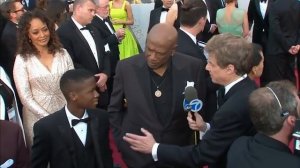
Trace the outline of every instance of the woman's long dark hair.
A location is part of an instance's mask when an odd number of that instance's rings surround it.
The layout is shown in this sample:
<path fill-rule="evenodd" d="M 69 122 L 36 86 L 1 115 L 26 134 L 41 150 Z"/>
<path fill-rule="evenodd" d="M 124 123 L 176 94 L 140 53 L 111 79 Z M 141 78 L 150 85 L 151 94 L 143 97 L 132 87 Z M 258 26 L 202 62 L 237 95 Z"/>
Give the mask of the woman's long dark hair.
<path fill-rule="evenodd" d="M 31 25 L 30 24 L 33 19 L 39 19 L 44 23 L 46 24 L 49 30 L 50 34 L 50 38 L 47 47 L 48 45 L 48 51 L 50 54 L 54 54 L 57 52 L 62 52 L 62 46 L 56 33 L 54 24 L 46 15 L 44 11 L 37 9 L 36 10 L 25 12 L 21 18 L 18 24 L 18 36 L 17 34 L 18 41 L 18 45 L 17 54 L 19 54 L 23 57 L 26 58 L 32 55 L 39 56 L 39 53 L 37 49 L 32 43 L 29 37 L 29 30 Z"/>

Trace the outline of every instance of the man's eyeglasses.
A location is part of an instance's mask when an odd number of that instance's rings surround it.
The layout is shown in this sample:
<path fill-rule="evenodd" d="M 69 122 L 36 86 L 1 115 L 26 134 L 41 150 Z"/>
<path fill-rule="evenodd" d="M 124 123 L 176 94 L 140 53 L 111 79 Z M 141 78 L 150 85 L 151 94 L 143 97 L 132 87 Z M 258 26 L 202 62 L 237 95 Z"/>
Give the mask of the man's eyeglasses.
<path fill-rule="evenodd" d="M 13 11 L 11 12 L 13 13 L 22 12 L 20 11 L 24 12 L 25 10 L 26 9 L 22 8 L 21 9 Z"/>

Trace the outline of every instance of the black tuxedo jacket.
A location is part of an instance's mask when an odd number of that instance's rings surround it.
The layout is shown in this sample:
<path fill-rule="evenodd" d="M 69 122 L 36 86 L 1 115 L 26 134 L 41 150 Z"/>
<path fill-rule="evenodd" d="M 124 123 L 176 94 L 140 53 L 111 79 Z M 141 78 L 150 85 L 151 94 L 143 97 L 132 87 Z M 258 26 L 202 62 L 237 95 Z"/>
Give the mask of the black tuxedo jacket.
<path fill-rule="evenodd" d="M 202 48 L 196 44 L 194 42 L 189 36 L 189 35 L 185 33 L 185 32 L 180 29 L 178 31 L 178 35 L 176 51 L 184 54 L 189 55 L 202 60 L 206 65 L 207 61 L 207 60 L 205 56 L 204 55 L 203 48 Z"/>
<path fill-rule="evenodd" d="M 272 0 L 268 0 L 267 8 L 266 10 L 265 17 L 263 17 L 260 8 L 260 0 L 250 0 L 250 2 L 248 8 L 248 17 L 249 25 L 250 29 L 253 23 L 254 24 L 253 28 L 252 41 L 253 43 L 257 43 L 260 44 L 265 50 L 267 41 L 269 28 L 269 16 L 270 6 L 272 2 Z"/>
<path fill-rule="evenodd" d="M 28 11 L 28 10 L 32 10 L 35 9 L 36 5 L 36 0 L 29 0 L 29 2 L 27 5 L 26 0 L 22 0 L 22 4 L 23 4 L 25 9 Z"/>
<path fill-rule="evenodd" d="M 288 146 L 284 144 L 279 141 L 259 133 L 253 137 L 242 137 L 235 141 L 232 145 L 228 153 L 227 168 L 241 168 L 241 164 L 243 168 L 280 168 L 284 167 L 295 168 L 300 168 L 300 159 L 292 154 Z"/>
<path fill-rule="evenodd" d="M 74 22 L 73 22 L 71 18 L 61 25 L 57 31 L 59 37 L 61 42 L 70 55 L 73 61 L 75 68 L 83 68 L 95 74 L 100 73 L 104 73 L 110 76 L 110 67 L 109 58 L 108 56 L 105 52 L 103 39 L 98 31 L 93 26 L 89 25 L 90 30 L 91 28 L 91 33 L 94 39 L 97 49 L 99 65 L 99 68 L 98 66 L 91 50 L 88 43 L 80 31 L 76 26 Z"/>
<path fill-rule="evenodd" d="M 112 34 L 108 28 L 103 20 L 102 20 L 97 16 L 95 16 L 92 21 L 92 25 L 97 29 L 103 38 L 104 44 L 108 44 L 111 52 L 109 53 L 111 69 L 111 74 L 114 75 L 117 62 L 119 61 L 119 49 L 118 47 L 119 41 L 115 34 Z M 110 20 L 108 22 L 111 28 L 115 31 L 113 26 Z"/>
<path fill-rule="evenodd" d="M 296 0 L 276 0 L 271 4 L 270 9 L 269 20 L 270 26 L 268 39 L 267 50 L 267 55 L 275 55 L 286 54 L 292 45 L 300 44 L 300 32 L 299 34 L 300 26 L 300 2 Z"/>
<path fill-rule="evenodd" d="M 176 165 L 193 167 L 197 167 L 202 166 L 208 164 L 212 164 L 219 168 L 225 168 L 226 164 L 225 162 L 228 149 L 234 140 L 244 135 L 254 135 L 255 132 L 249 116 L 248 109 L 248 98 L 251 92 L 256 89 L 255 83 L 248 78 L 247 78 L 234 85 L 226 94 L 224 98 L 225 103 L 221 106 L 215 114 L 211 122 L 211 127 L 209 131 L 205 134 L 201 142 L 196 146 L 180 147 L 172 145 L 160 144 L 158 147 L 157 155 L 160 162 L 164 162 Z M 159 140 L 156 142 L 160 142 Z"/>
<path fill-rule="evenodd" d="M 211 24 L 216 24 L 216 16 L 217 10 L 225 7 L 222 2 L 222 0 L 205 0 L 206 4 L 210 18 L 210 21 L 207 20 L 205 25 L 204 28 L 203 32 L 199 33 L 197 37 L 198 40 L 205 42 L 207 42 L 213 35 L 218 34 L 218 32 L 217 30 L 213 33 L 208 32 L 210 31 Z"/>
<path fill-rule="evenodd" d="M 149 24 L 148 28 L 148 32 L 150 31 L 153 26 L 159 23 L 160 23 L 160 18 L 162 10 L 162 6 L 160 6 L 160 7 L 153 9 L 150 14 Z M 177 29 L 179 29 L 180 25 L 179 18 L 178 16 L 178 19 L 177 18 L 173 26 Z M 179 11 L 178 15 L 181 13 Z"/>
<path fill-rule="evenodd" d="M 27 149 L 24 141 L 22 129 L 21 130 L 20 126 L 15 123 L 9 121 L 1 120 L 0 121 L 0 165 L 1 165 L 7 161 L 7 160 L 12 159 L 14 162 L 12 166 L 9 167 L 16 168 L 30 168 L 30 160 L 29 153 L 28 149 Z"/>
<path fill-rule="evenodd" d="M 5 70 L 8 74 L 11 80 L 12 78 L 13 80 L 13 69 L 14 63 L 17 47 L 17 41 L 16 37 L 17 29 L 16 24 L 10 21 L 7 21 L 2 34 L 0 44 L 1 48 L 0 53 L 0 64 Z"/>
<path fill-rule="evenodd" d="M 72 132 L 66 114 L 64 107 L 63 109 L 52 114 L 42 119 L 35 123 L 33 128 L 34 134 L 34 140 L 32 148 L 32 168 L 47 168 L 49 162 L 51 168 L 77 168 L 77 164 L 76 160 L 74 143 L 72 137 Z M 107 112 L 97 109 L 93 110 L 87 110 L 88 114 L 91 119 L 89 122 L 91 134 L 95 152 L 96 158 L 97 168 L 113 168 L 112 160 L 111 151 L 109 147 L 109 125 L 108 116 Z"/>
<path fill-rule="evenodd" d="M 149 69 L 147 65 L 144 53 L 138 55 L 125 60 L 120 61 L 117 66 L 114 85 L 109 108 L 110 119 L 117 146 L 122 154 L 123 158 L 129 167 L 141 168 L 145 167 L 149 168 L 154 166 L 155 163 L 151 156 L 142 154 L 138 152 L 133 151 L 126 142 L 122 140 L 122 136 L 128 132 L 142 135 L 140 131 L 142 127 L 150 131 L 158 141 L 182 146 L 190 144 L 191 131 L 188 126 L 186 118 L 187 114 L 183 109 L 182 104 L 184 97 L 183 93 L 187 81 L 194 81 L 198 93 L 199 99 L 204 100 L 206 89 L 205 83 L 204 64 L 198 59 L 185 55 L 179 53 L 175 53 L 172 58 L 172 95 L 173 95 L 171 115 L 167 123 L 163 124 L 160 122 L 156 113 L 151 90 L 151 79 Z M 127 102 L 127 109 L 123 109 L 123 98 L 126 98 Z"/>

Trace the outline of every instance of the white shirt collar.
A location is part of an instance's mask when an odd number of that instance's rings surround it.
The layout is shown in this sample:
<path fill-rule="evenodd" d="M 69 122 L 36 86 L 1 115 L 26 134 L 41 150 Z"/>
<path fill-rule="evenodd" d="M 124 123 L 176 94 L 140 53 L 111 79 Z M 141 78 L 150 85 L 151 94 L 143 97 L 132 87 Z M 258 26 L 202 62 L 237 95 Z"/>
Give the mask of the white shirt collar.
<path fill-rule="evenodd" d="M 186 31 L 181 27 L 180 26 L 180 30 L 182 30 L 184 32 L 192 39 L 195 44 L 197 44 L 196 36 L 195 36 L 190 33 Z"/>
<path fill-rule="evenodd" d="M 95 15 L 103 21 L 105 19 L 100 16 L 101 15 L 96 14 Z"/>
<path fill-rule="evenodd" d="M 75 116 L 68 110 L 67 106 L 66 104 L 65 109 L 66 115 L 68 119 L 69 124 L 71 128 L 73 127 L 72 124 L 71 120 L 72 121 L 74 119 L 83 119 L 88 118 L 88 114 L 86 110 L 85 110 L 84 114 L 82 118 L 79 118 Z"/>
<path fill-rule="evenodd" d="M 225 94 L 236 84 L 241 81 L 247 77 L 247 74 L 244 74 L 244 75 L 240 77 L 234 81 L 229 84 L 225 86 Z"/>
<path fill-rule="evenodd" d="M 75 24 L 76 26 L 79 30 L 84 27 L 86 26 L 83 26 L 79 23 L 72 17 L 71 18 Z"/>

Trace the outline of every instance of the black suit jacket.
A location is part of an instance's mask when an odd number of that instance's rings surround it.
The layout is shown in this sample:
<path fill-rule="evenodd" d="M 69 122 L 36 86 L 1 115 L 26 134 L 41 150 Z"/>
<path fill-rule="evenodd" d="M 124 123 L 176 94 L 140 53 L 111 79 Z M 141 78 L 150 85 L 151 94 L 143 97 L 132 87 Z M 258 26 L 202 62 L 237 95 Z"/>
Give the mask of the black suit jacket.
<path fill-rule="evenodd" d="M 7 21 L 2 34 L 0 43 L 1 47 L 0 56 L 0 64 L 5 70 L 8 74 L 11 80 L 12 78 L 13 80 L 13 69 L 14 63 L 17 47 L 17 41 L 16 37 L 17 29 L 16 24 L 10 21 Z"/>
<path fill-rule="evenodd" d="M 180 29 L 178 31 L 178 35 L 176 51 L 179 52 L 183 53 L 187 55 L 189 55 L 202 60 L 206 65 L 207 61 L 207 60 L 205 56 L 202 48 L 196 44 L 195 43 L 190 37 L 190 36 Z"/>
<path fill-rule="evenodd" d="M 25 9 L 27 10 L 31 10 L 35 9 L 36 5 L 36 0 L 29 0 L 29 4 L 27 4 L 25 0 L 23 0 L 22 4 L 23 4 Z"/>
<path fill-rule="evenodd" d="M 159 144 L 157 154 L 160 162 L 164 162 L 171 163 L 175 165 L 194 167 L 202 166 L 208 164 L 213 164 L 220 168 L 225 168 L 226 164 L 225 162 L 228 149 L 235 139 L 241 136 L 246 135 L 254 135 L 255 132 L 249 116 L 248 109 L 248 98 L 251 92 L 256 89 L 256 85 L 248 77 L 235 85 L 228 91 L 224 98 L 225 102 L 218 110 L 215 114 L 212 120 L 210 129 L 204 136 L 201 142 L 196 146 L 180 147 L 171 145 Z M 159 140 L 156 142 L 160 142 Z"/>
<path fill-rule="evenodd" d="M 61 42 L 70 55 L 73 61 L 75 68 L 82 68 L 86 69 L 95 74 L 100 73 L 104 73 L 110 76 L 110 67 L 109 58 L 107 54 L 105 52 L 103 39 L 98 31 L 93 26 L 89 25 L 90 30 L 91 28 L 91 33 L 94 39 L 97 48 L 99 67 L 98 66 L 95 59 L 93 54 L 87 42 L 84 37 L 80 31 L 76 26 L 74 22 L 73 22 L 71 18 L 61 25 L 57 31 L 58 34 Z"/>
<path fill-rule="evenodd" d="M 216 16 L 217 10 L 225 7 L 222 2 L 222 0 L 205 0 L 206 4 L 210 18 L 210 21 L 207 20 L 205 25 L 204 28 L 203 32 L 199 33 L 197 37 L 198 40 L 205 42 L 207 42 L 213 35 L 218 34 L 218 33 L 217 29 L 214 33 L 210 33 L 211 24 L 216 24 Z"/>
<path fill-rule="evenodd" d="M 77 168 L 76 160 L 74 149 L 75 151 L 74 143 L 72 138 L 72 134 L 69 122 L 64 108 L 42 119 L 35 123 L 33 128 L 34 134 L 34 140 L 32 148 L 32 168 L 47 168 L 49 162 L 51 168 Z M 112 160 L 111 151 L 109 147 L 109 125 L 108 116 L 107 112 L 97 109 L 92 110 L 87 110 L 88 114 L 91 119 L 89 122 L 93 145 L 94 145 L 94 150 L 96 157 L 97 168 L 113 168 Z"/>
<path fill-rule="evenodd" d="M 110 59 L 111 71 L 112 75 L 114 75 L 117 62 L 119 61 L 119 51 L 118 44 L 119 46 L 119 41 L 115 34 L 112 34 L 108 28 L 103 20 L 102 20 L 97 16 L 96 15 L 92 21 L 92 24 L 99 32 L 103 38 L 104 44 L 108 44 L 110 49 L 110 51 L 109 55 Z M 109 21 L 108 22 L 111 28 L 115 31 L 113 26 L 109 19 Z"/>
<path fill-rule="evenodd" d="M 274 55 L 287 54 L 291 46 L 295 45 L 300 44 L 300 21 L 299 23 L 300 17 L 300 2 L 296 0 L 276 0 L 271 4 L 270 8 L 269 21 L 270 25 L 268 41 L 267 48 L 267 55 Z"/>
<path fill-rule="evenodd" d="M 269 25 L 269 16 L 270 6 L 272 2 L 272 0 L 269 0 L 267 6 L 265 17 L 263 17 L 260 8 L 260 0 L 250 0 L 250 2 L 248 8 L 248 15 L 249 27 L 251 27 L 253 23 L 254 24 L 253 28 L 252 41 L 253 43 L 257 43 L 261 45 L 265 51 L 268 37 Z"/>
<path fill-rule="evenodd" d="M 199 99 L 204 100 L 206 89 L 205 85 L 204 64 L 199 60 L 183 54 L 175 53 L 172 58 L 172 96 L 173 94 L 171 115 L 167 123 L 163 124 L 160 122 L 156 113 L 151 91 L 151 79 L 149 69 L 147 65 L 144 53 L 138 55 L 125 60 L 120 61 L 117 66 L 114 85 L 109 108 L 110 119 L 117 146 L 122 154 L 123 158 L 129 167 L 141 168 L 145 167 L 149 168 L 154 166 L 154 162 L 151 156 L 142 154 L 138 152 L 133 151 L 125 141 L 123 141 L 122 136 L 128 132 L 137 134 L 141 134 L 140 130 L 142 127 L 150 131 L 156 139 L 162 142 L 183 146 L 189 144 L 191 135 L 191 131 L 188 126 L 186 118 L 187 114 L 183 109 L 182 104 L 184 97 L 183 93 L 187 81 L 195 81 L 195 87 L 198 91 Z M 123 109 L 123 98 L 126 98 L 127 102 L 127 109 Z"/>
<path fill-rule="evenodd" d="M 242 137 L 235 141 L 232 145 L 228 153 L 228 157 L 227 168 L 240 168 L 242 164 L 244 168 L 280 168 L 284 167 L 295 168 L 300 168 L 300 158 L 293 155 L 288 146 L 274 139 L 260 133 L 259 133 L 253 137 Z"/>
<path fill-rule="evenodd" d="M 160 18 L 162 10 L 162 6 L 160 6 L 160 7 L 153 9 L 150 14 L 149 24 L 148 28 L 148 32 L 150 31 L 153 26 L 159 23 L 160 23 Z M 173 26 L 177 29 L 179 29 L 180 25 L 179 18 L 178 16 L 178 20 L 177 18 Z M 178 15 L 180 13 L 179 11 Z"/>
<path fill-rule="evenodd" d="M 13 159 L 14 163 L 11 167 L 16 168 L 30 168 L 30 164 L 29 153 L 28 149 L 27 149 L 24 141 L 23 134 L 22 130 L 19 125 L 9 121 L 0 120 L 0 165 L 1 165 L 5 162 L 10 159 Z"/>

